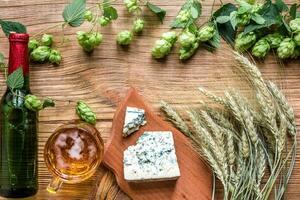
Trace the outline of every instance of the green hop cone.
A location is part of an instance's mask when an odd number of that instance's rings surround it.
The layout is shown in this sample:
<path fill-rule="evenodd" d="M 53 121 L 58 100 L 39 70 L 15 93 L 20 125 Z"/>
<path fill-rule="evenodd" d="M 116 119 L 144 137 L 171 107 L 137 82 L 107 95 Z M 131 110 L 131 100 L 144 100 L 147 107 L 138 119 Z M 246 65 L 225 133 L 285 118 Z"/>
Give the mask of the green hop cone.
<path fill-rule="evenodd" d="M 90 33 L 89 38 L 89 40 L 88 38 L 90 44 L 91 44 L 95 47 L 100 45 L 103 39 L 103 38 L 102 34 L 101 34 L 97 32 L 92 32 L 94 33 Z"/>
<path fill-rule="evenodd" d="M 39 46 L 39 42 L 35 39 L 31 39 L 33 40 L 29 40 L 28 46 L 29 52 L 31 52 Z"/>
<path fill-rule="evenodd" d="M 294 35 L 293 39 L 296 45 L 296 46 L 300 46 L 300 32 L 299 32 L 295 34 Z"/>
<path fill-rule="evenodd" d="M 184 23 L 190 20 L 192 16 L 190 11 L 186 9 L 184 9 L 180 11 L 176 17 L 177 20 L 183 23 Z"/>
<path fill-rule="evenodd" d="M 237 26 L 244 26 L 248 24 L 249 24 L 251 18 L 251 14 L 247 12 L 246 13 L 238 14 L 237 14 L 236 18 Z"/>
<path fill-rule="evenodd" d="M 57 50 L 51 50 L 49 57 L 49 62 L 53 64 L 59 65 L 61 61 L 62 57 L 61 58 L 61 53 Z"/>
<path fill-rule="evenodd" d="M 292 31 L 296 33 L 299 32 L 300 32 L 300 18 L 298 18 L 291 20 L 289 23 L 289 25 Z"/>
<path fill-rule="evenodd" d="M 270 50 L 270 46 L 266 38 L 261 38 L 263 39 L 258 40 L 255 44 L 252 49 L 252 55 L 253 55 L 258 58 L 264 58 L 269 51 Z"/>
<path fill-rule="evenodd" d="M 269 34 L 265 37 L 269 44 L 271 48 L 278 48 L 284 37 L 279 33 L 272 33 L 274 34 Z"/>
<path fill-rule="evenodd" d="M 160 39 L 155 42 L 154 46 L 151 51 L 153 57 L 157 59 L 162 58 L 169 54 L 171 50 L 172 46 L 173 45 L 166 40 L 162 39 Z"/>
<path fill-rule="evenodd" d="M 181 33 L 178 39 L 178 41 L 181 47 L 186 48 L 190 48 L 193 44 L 197 42 L 196 36 L 192 33 L 188 31 L 185 31 Z"/>
<path fill-rule="evenodd" d="M 101 44 L 103 38 L 102 34 L 101 34 L 97 32 L 87 33 L 83 31 L 79 31 L 75 34 L 77 34 L 77 40 L 78 42 L 85 52 L 92 52 L 96 46 L 100 45 L 100 42 Z"/>
<path fill-rule="evenodd" d="M 46 46 L 51 47 L 53 42 L 53 36 L 48 34 L 43 34 L 42 39 L 41 37 L 41 41 L 42 45 Z"/>
<path fill-rule="evenodd" d="M 277 54 L 279 58 L 284 59 L 289 58 L 293 55 L 295 47 L 296 47 L 295 43 L 292 39 L 288 38 L 285 38 L 280 44 L 280 45 L 277 50 Z"/>
<path fill-rule="evenodd" d="M 188 48 L 184 48 L 182 47 L 179 52 L 179 56 L 180 60 L 185 60 L 190 58 L 195 53 L 199 46 L 199 42 L 194 42 L 192 46 Z"/>
<path fill-rule="evenodd" d="M 32 61 L 37 62 L 42 62 L 40 63 L 47 61 L 50 55 L 50 51 L 51 51 L 50 47 L 46 46 L 40 46 L 38 47 L 31 52 L 30 57 Z"/>
<path fill-rule="evenodd" d="M 235 49 L 240 52 L 243 52 L 249 49 L 256 41 L 256 36 L 254 32 L 250 32 L 246 34 L 240 33 L 235 40 Z"/>
<path fill-rule="evenodd" d="M 121 45 L 128 45 L 132 42 L 133 38 L 133 36 L 132 32 L 128 31 L 129 30 L 126 30 L 119 32 L 116 39 L 118 44 Z"/>
<path fill-rule="evenodd" d="M 142 32 L 144 28 L 145 23 L 144 20 L 140 19 L 136 19 L 133 24 L 133 30 L 132 28 L 133 32 L 138 33 Z"/>
<path fill-rule="evenodd" d="M 35 95 L 26 95 L 24 99 L 25 100 L 24 103 L 25 107 L 30 110 L 33 111 L 37 112 L 38 111 L 43 109 L 43 105 L 42 101 L 38 99 Z"/>
<path fill-rule="evenodd" d="M 136 11 L 137 9 L 138 11 L 139 6 L 138 8 L 138 4 L 137 0 L 124 0 L 124 2 L 123 0 L 124 4 L 128 11 L 129 12 L 131 13 Z"/>
<path fill-rule="evenodd" d="M 98 21 L 101 26 L 105 26 L 109 24 L 111 21 L 110 19 L 104 16 L 101 16 Z"/>
<path fill-rule="evenodd" d="M 93 15 L 92 11 L 88 10 L 86 11 L 85 11 L 84 15 L 84 19 L 89 22 L 91 22 L 93 19 Z"/>
<path fill-rule="evenodd" d="M 172 45 L 176 42 L 177 38 L 176 32 L 172 31 L 168 32 L 166 32 L 162 34 L 161 39 L 162 39 L 168 42 Z"/>
<path fill-rule="evenodd" d="M 209 40 L 213 37 L 215 33 L 215 29 L 214 25 L 208 24 L 210 25 L 206 25 L 199 29 L 198 34 L 198 39 L 202 42 L 208 41 Z"/>
<path fill-rule="evenodd" d="M 96 115 L 87 104 L 83 101 L 79 101 L 77 102 L 76 111 L 77 115 L 83 120 L 89 123 L 94 125 L 96 122 Z"/>

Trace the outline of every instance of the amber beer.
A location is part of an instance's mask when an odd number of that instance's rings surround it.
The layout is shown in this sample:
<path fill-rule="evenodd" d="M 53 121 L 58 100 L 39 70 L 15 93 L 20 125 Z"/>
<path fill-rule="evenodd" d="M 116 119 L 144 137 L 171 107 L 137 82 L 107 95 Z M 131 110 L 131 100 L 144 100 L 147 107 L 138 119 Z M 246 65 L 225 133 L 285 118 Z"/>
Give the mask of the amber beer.
<path fill-rule="evenodd" d="M 80 123 L 76 124 L 70 124 L 64 125 L 58 128 L 53 135 L 51 135 L 46 144 L 44 152 L 44 156 L 46 164 L 49 170 L 54 176 L 47 189 L 50 192 L 56 192 L 61 186 L 62 182 L 71 183 L 77 183 L 87 179 L 91 177 L 101 162 L 103 157 L 103 153 L 104 145 L 102 140 L 100 134 L 95 127 L 86 123 Z"/>

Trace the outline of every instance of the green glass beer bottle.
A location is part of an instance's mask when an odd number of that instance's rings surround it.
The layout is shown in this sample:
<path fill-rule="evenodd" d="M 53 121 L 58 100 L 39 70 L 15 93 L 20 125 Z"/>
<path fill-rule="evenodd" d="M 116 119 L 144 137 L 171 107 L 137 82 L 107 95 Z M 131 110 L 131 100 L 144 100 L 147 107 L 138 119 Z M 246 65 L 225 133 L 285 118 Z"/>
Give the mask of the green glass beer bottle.
<path fill-rule="evenodd" d="M 22 88 L 12 91 L 8 88 L 1 100 L 0 107 L 0 196 L 11 198 L 33 196 L 37 191 L 38 186 L 37 177 L 37 112 L 34 112 L 27 109 L 24 104 L 24 97 L 28 94 L 30 94 L 29 83 L 29 71 L 28 46 L 29 34 L 11 33 L 9 36 L 10 49 L 9 50 L 9 57 L 8 74 L 10 74 L 20 67 L 23 69 L 24 83 Z"/>

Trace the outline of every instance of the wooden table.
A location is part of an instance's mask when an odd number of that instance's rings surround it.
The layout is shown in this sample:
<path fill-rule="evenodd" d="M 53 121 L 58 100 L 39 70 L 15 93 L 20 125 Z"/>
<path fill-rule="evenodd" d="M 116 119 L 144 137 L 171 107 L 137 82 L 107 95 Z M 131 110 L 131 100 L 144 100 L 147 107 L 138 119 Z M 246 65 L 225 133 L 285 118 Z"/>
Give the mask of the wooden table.
<path fill-rule="evenodd" d="M 66 185 L 55 195 L 47 193 L 45 189 L 51 177 L 46 168 L 43 159 L 43 149 L 46 141 L 56 127 L 68 121 L 76 118 L 74 107 L 76 101 L 82 99 L 89 103 L 97 113 L 98 119 L 97 127 L 103 135 L 104 141 L 109 137 L 112 119 L 116 108 L 116 103 L 123 97 L 130 86 L 136 87 L 152 105 L 155 110 L 159 115 L 158 104 L 161 99 L 168 101 L 177 107 L 195 104 L 204 98 L 196 91 L 197 86 L 206 87 L 220 94 L 226 86 L 236 86 L 242 88 L 240 83 L 246 83 L 232 69 L 233 64 L 229 47 L 224 42 L 222 48 L 213 54 L 200 48 L 196 55 L 188 61 L 183 63 L 178 60 L 178 48 L 173 49 L 172 53 L 167 60 L 159 62 L 151 58 L 150 49 L 162 33 L 167 31 L 169 24 L 184 1 L 180 0 L 164 1 L 150 0 L 155 4 L 160 6 L 167 10 L 166 19 L 162 25 L 148 10 L 144 15 L 147 24 L 143 34 L 135 37 L 133 42 L 127 50 L 116 45 L 115 37 L 118 32 L 124 29 L 130 29 L 133 18 L 125 9 L 121 0 L 114 2 L 119 12 L 119 19 L 111 25 L 100 29 L 104 36 L 104 41 L 90 56 L 85 54 L 77 43 L 75 36 L 76 31 L 89 29 L 88 23 L 78 28 L 69 28 L 65 29 L 65 35 L 70 41 L 59 47 L 63 55 L 63 63 L 59 66 L 53 66 L 49 64 L 40 65 L 36 64 L 31 64 L 31 88 L 34 94 L 44 96 L 50 96 L 57 100 L 57 107 L 40 112 L 39 119 L 39 191 L 37 195 L 31 199 L 64 199 L 73 200 L 78 199 L 83 200 L 88 198 L 96 180 L 106 169 L 101 169 L 94 177 L 87 181 L 76 185 Z M 22 0 L 16 1 L 0 0 L 0 19 L 19 21 L 26 25 L 29 33 L 34 34 L 63 20 L 61 14 L 68 0 Z M 265 77 L 276 81 L 284 90 L 295 110 L 298 127 L 300 122 L 300 60 L 290 62 L 280 67 L 271 54 L 263 63 L 259 63 L 260 69 Z M 292 200 L 300 200 L 300 166 L 298 161 L 289 185 L 287 199 Z M 208 0 L 203 3 L 203 16 L 199 22 L 205 23 L 210 14 L 213 0 Z M 0 51 L 8 56 L 8 40 L 1 32 L 0 45 Z M 57 28 L 48 32 L 54 34 L 56 43 L 60 41 L 61 29 Z M 2 94 L 5 89 L 5 84 L 2 77 L 0 83 L 0 90 Z M 88 0 L 89 6 L 97 1 Z M 289 3 L 294 3 L 298 0 L 288 0 Z"/>

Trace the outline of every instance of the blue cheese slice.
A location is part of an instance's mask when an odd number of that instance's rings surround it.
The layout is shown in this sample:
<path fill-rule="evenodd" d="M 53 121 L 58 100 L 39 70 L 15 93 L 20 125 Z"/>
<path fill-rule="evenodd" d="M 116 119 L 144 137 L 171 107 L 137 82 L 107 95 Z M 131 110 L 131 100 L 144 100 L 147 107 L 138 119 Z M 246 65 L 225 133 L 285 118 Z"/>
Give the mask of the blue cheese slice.
<path fill-rule="evenodd" d="M 176 179 L 180 176 L 180 172 L 177 160 L 172 132 L 168 131 L 155 131 L 153 132 L 144 132 L 137 141 L 136 145 L 130 146 L 124 151 L 123 166 L 124 164 L 124 179 L 128 181 L 148 181 L 167 180 L 171 180 Z"/>
<path fill-rule="evenodd" d="M 140 126 L 142 126 L 146 124 L 145 115 L 145 111 L 142 109 L 137 108 L 133 107 L 127 107 L 126 110 L 124 123 L 123 130 L 123 137 L 126 137 L 130 135 L 134 132 L 138 130 L 139 130 Z"/>

